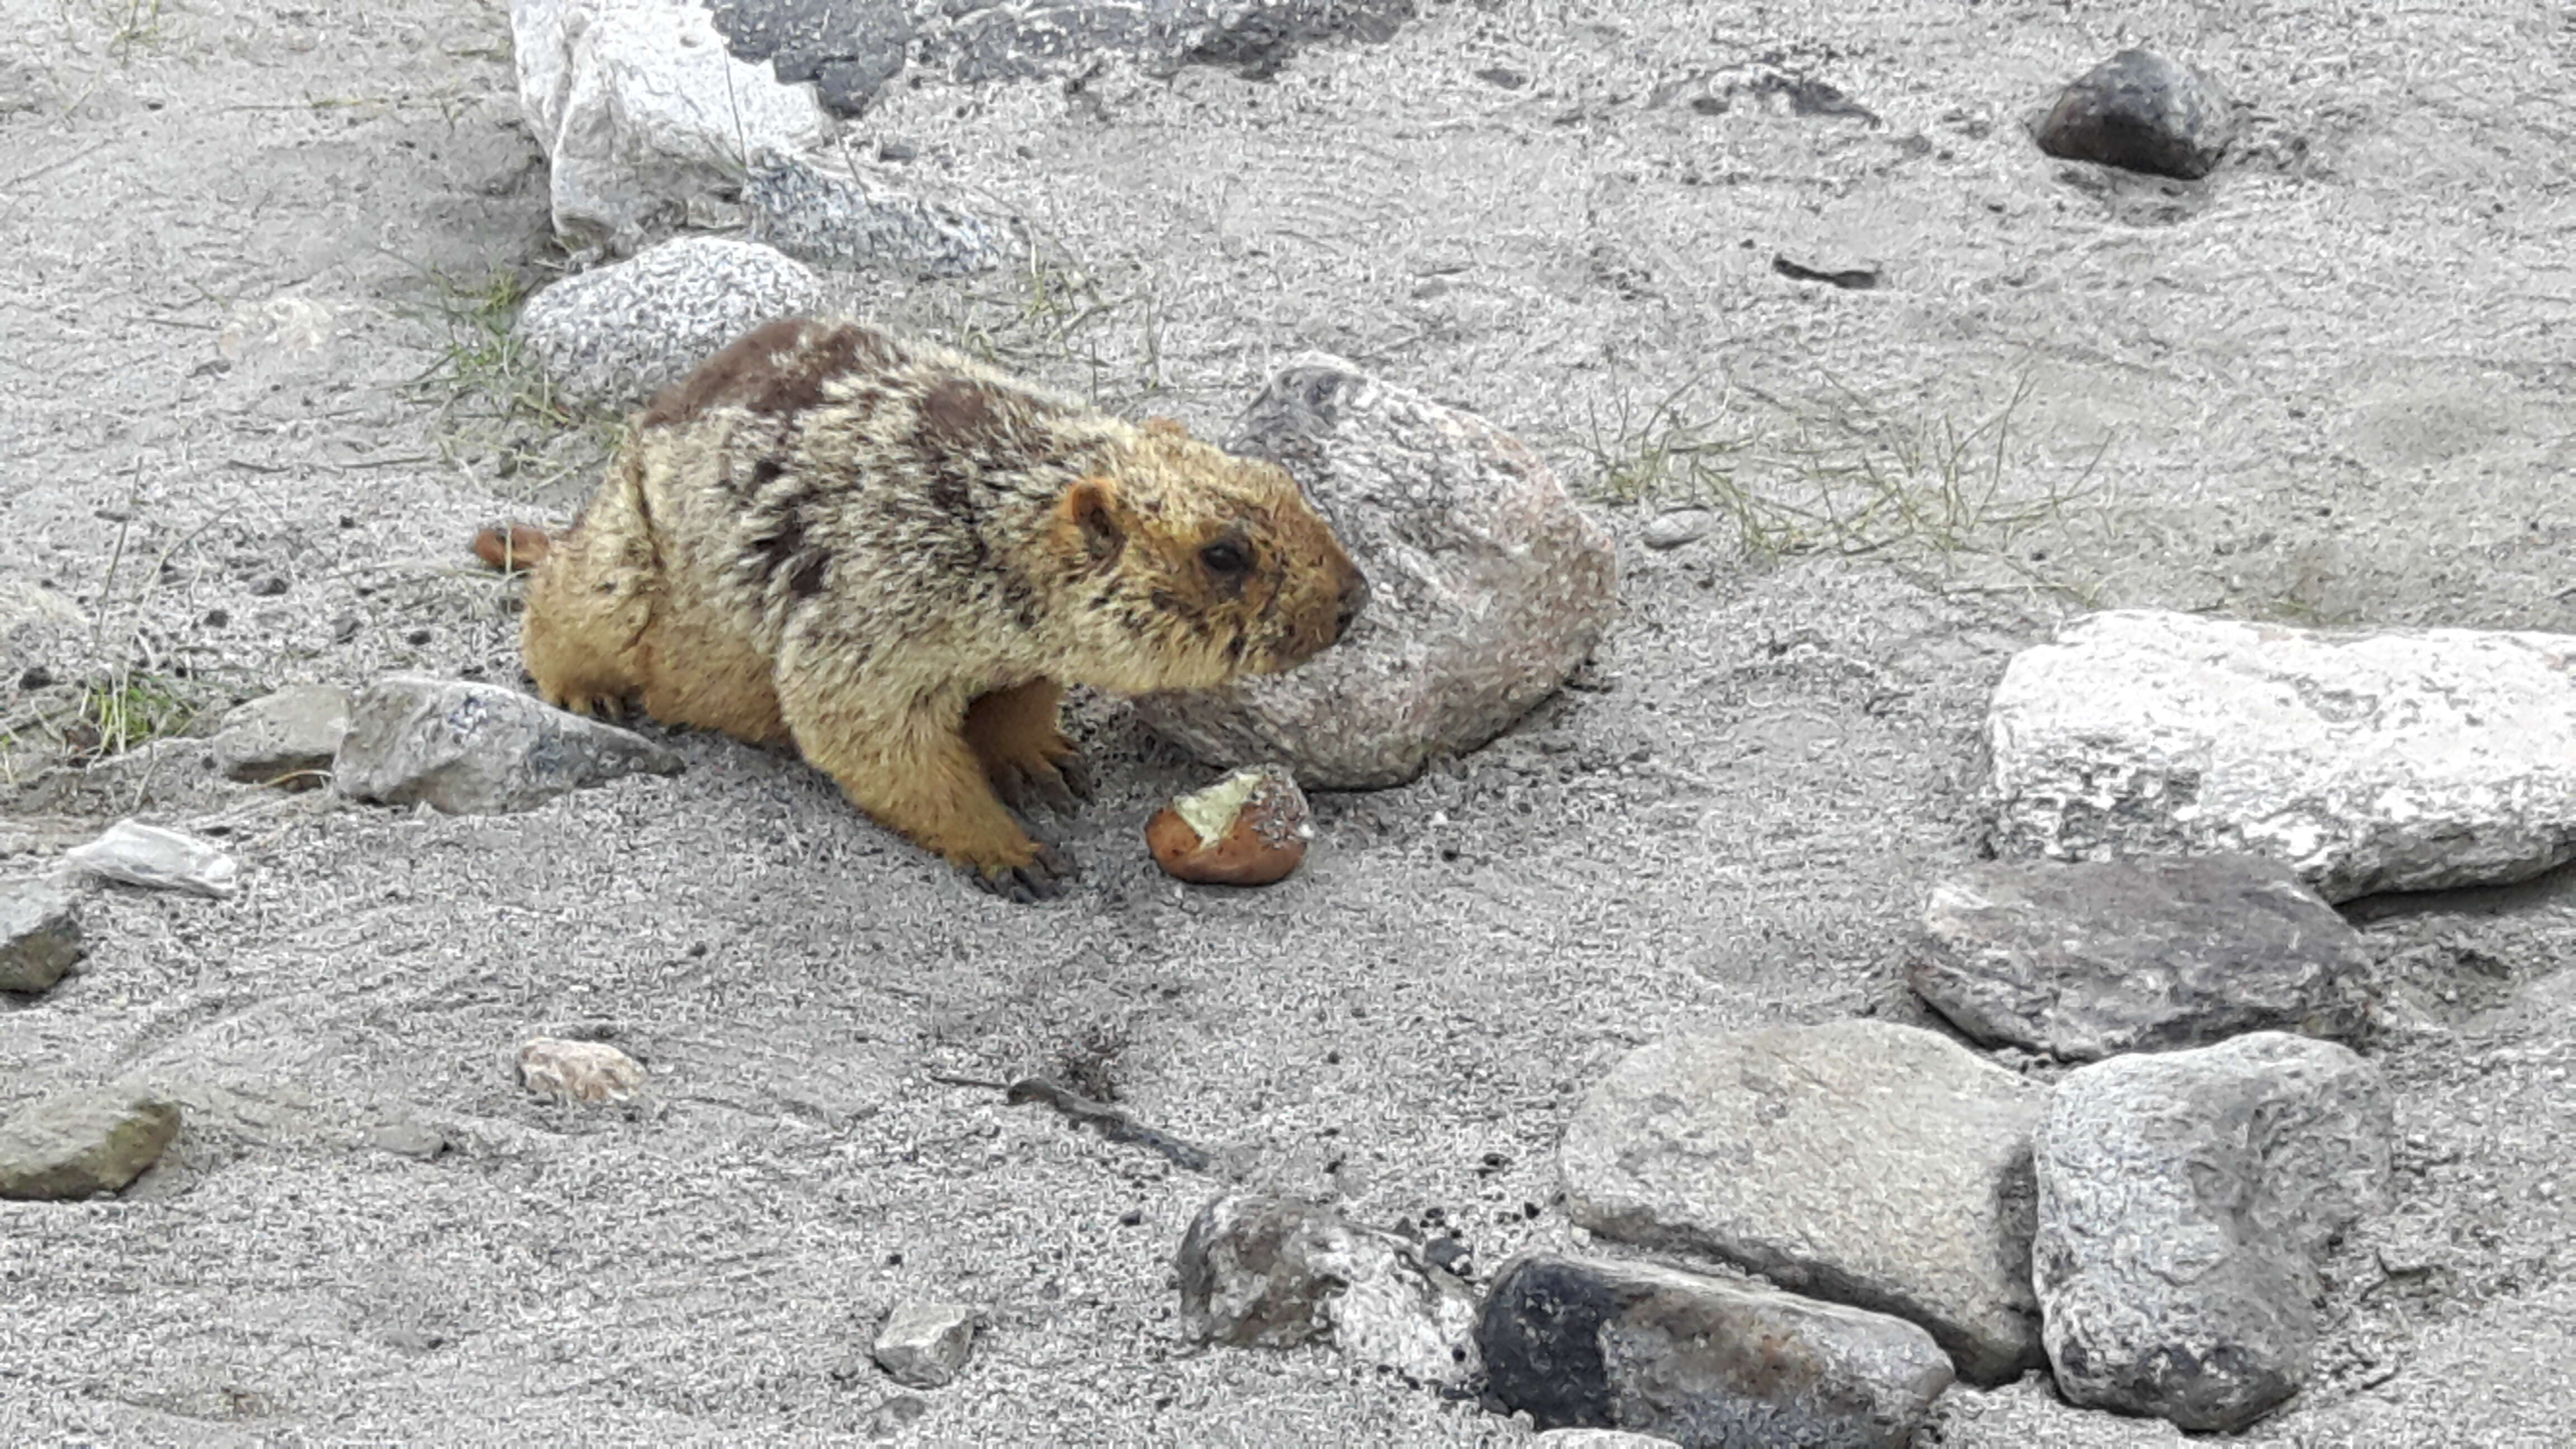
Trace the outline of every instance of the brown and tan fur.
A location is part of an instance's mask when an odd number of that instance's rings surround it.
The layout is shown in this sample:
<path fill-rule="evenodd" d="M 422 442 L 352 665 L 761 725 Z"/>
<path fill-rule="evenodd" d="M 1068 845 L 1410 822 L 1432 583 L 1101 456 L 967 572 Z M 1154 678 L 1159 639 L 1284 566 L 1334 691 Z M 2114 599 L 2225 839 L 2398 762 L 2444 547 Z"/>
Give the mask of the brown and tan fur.
<path fill-rule="evenodd" d="M 853 323 L 798 319 L 765 324 L 654 400 L 580 517 L 534 569 L 522 642 L 528 667 L 548 701 L 584 713 L 616 713 L 630 698 L 663 722 L 713 728 L 753 741 L 791 741 L 873 818 L 1019 899 L 1056 894 L 1070 867 L 1027 834 L 1005 806 L 1035 796 L 1067 806 L 1084 783 L 1057 708 L 1068 683 L 1124 692 L 1193 688 L 1294 666 L 1336 642 L 1366 595 L 1360 573 L 1284 470 L 1224 453 L 1166 419 L 1134 425 L 1038 390 L 961 355 Z"/>

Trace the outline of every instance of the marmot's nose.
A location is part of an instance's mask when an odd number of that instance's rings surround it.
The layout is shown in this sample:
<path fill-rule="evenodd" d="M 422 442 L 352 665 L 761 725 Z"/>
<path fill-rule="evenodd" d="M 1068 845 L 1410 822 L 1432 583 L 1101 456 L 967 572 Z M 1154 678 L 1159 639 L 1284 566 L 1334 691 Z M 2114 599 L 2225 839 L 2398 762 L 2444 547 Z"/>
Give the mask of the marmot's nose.
<path fill-rule="evenodd" d="M 1354 570 L 1341 592 L 1340 605 L 1334 637 L 1336 641 L 1346 635 L 1352 624 L 1369 602 L 1369 590 L 1365 577 Z"/>

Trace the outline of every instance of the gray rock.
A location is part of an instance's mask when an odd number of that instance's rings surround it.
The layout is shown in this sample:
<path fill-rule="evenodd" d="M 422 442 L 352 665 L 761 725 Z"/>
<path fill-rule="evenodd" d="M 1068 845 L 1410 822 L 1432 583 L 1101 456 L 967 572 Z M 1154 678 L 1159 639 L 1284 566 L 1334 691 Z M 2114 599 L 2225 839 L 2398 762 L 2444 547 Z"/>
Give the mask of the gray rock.
<path fill-rule="evenodd" d="M 892 1312 L 872 1345 L 872 1357 L 894 1380 L 914 1388 L 938 1388 L 953 1381 L 966 1363 L 980 1319 L 977 1310 L 952 1304 L 918 1303 L 899 1306 Z"/>
<path fill-rule="evenodd" d="M 769 69 L 731 56 L 713 17 L 701 0 L 512 0 L 511 17 L 522 110 L 550 163 L 553 219 L 558 238 L 578 256 L 633 252 L 677 227 L 693 212 L 717 207 L 759 155 L 813 153 L 831 138 L 835 127 L 810 86 L 782 84 Z"/>
<path fill-rule="evenodd" d="M 735 57 L 750 63 L 765 62 L 781 83 L 812 82 L 822 103 L 836 116 L 857 118 L 903 68 L 916 25 L 905 0 L 709 0 L 714 21 Z"/>
<path fill-rule="evenodd" d="M 2033 1269 L 2059 1389 L 2072 1403 L 2164 1418 L 2190 1431 L 2232 1431 L 2252 1422 L 2297 1392 L 2311 1370 L 2317 1334 L 2318 1260 L 2335 1236 L 2380 1204 L 2389 1172 L 2390 1107 L 2377 1069 L 2340 1045 L 2277 1033 L 2255 1033 L 2204 1049 L 2119 1057 L 2078 1070 L 2060 1083 L 2035 1141 L 2040 1214 Z"/>
<path fill-rule="evenodd" d="M 91 876 L 147 888 L 175 890 L 215 898 L 230 897 L 238 888 L 239 866 L 230 856 L 209 843 L 174 831 L 125 819 L 94 840 L 63 852 L 65 860 Z"/>
<path fill-rule="evenodd" d="M 2576 636 L 2439 629 L 2333 633 L 2149 610 L 2087 615 L 2010 661 L 1989 708 L 1988 729 L 2002 850 L 2073 860 L 2164 854 L 2252 853 L 2287 861 L 2326 899 L 2521 880 L 2576 856 Z"/>
<path fill-rule="evenodd" d="M 1585 658 L 1615 613 L 1615 562 L 1610 539 L 1578 509 L 1554 475 L 1523 443 L 1480 417 L 1454 410 L 1322 354 L 1306 354 L 1280 373 L 1241 418 L 1230 450 L 1278 462 L 1299 480 L 1368 577 L 1372 598 L 1340 644 L 1290 673 L 1244 680 L 1212 690 L 1143 696 L 1136 708 L 1151 727 L 1221 768 L 1274 759 L 1286 763 L 1308 788 L 1370 788 L 1403 784 L 1439 755 L 1466 753 L 1487 743 L 1555 689 Z"/>
<path fill-rule="evenodd" d="M 240 705 L 227 714 L 211 744 L 212 762 L 229 779 L 253 784 L 315 782 L 329 770 L 349 723 L 350 701 L 347 691 L 334 686 L 309 685 L 290 688 Z"/>
<path fill-rule="evenodd" d="M 449 1145 L 443 1133 L 417 1122 L 396 1121 L 382 1124 L 370 1130 L 365 1139 L 369 1146 L 390 1153 L 425 1161 L 433 1160 L 443 1154 Z"/>
<path fill-rule="evenodd" d="M 1194 1219 L 1177 1255 L 1185 1332 L 1197 1340 L 1235 1346 L 1289 1347 L 1312 1341 L 1328 1342 L 1354 1361 L 1394 1369 L 1418 1380 L 1450 1384 L 1474 1376 L 1474 1299 L 1462 1282 L 1424 1260 L 1413 1243 L 1387 1233 L 1357 1227 L 1320 1206 L 1283 1198 L 1239 1195 L 1216 1198 Z"/>
<path fill-rule="evenodd" d="M 1531 1255 L 1506 1264 L 1484 1306 L 1477 1332 L 1490 1392 L 1510 1411 L 1527 1411 L 1539 1428 L 1612 1428 L 1656 1435 L 1690 1449 L 1750 1449 L 1793 1444 L 1804 1449 L 1903 1449 L 1951 1381 L 1953 1367 L 1923 1329 L 1893 1317 L 1799 1297 L 1770 1288 L 1653 1266 Z"/>
<path fill-rule="evenodd" d="M 1114 0 L 1003 0 L 997 3 L 964 2 L 943 7 L 956 18 L 950 26 L 926 30 L 924 43 L 931 63 L 943 65 L 958 79 L 971 82 L 1069 76 L 1088 72 L 1106 56 L 1131 56 L 1149 73 L 1168 74 L 1189 63 L 1233 66 L 1256 78 L 1272 74 L 1302 48 L 1339 38 L 1382 43 L 1415 13 L 1413 0 Z"/>
<path fill-rule="evenodd" d="M 74 1200 L 124 1189 L 156 1161 L 178 1132 L 182 1116 L 176 1103 L 152 1092 L 124 1087 L 108 1087 L 56 1095 L 21 1108 L 0 1126 L 0 1198 L 27 1200 Z"/>
<path fill-rule="evenodd" d="M 50 990 L 87 952 L 74 894 L 49 879 L 0 882 L 0 991 L 34 994 Z"/>
<path fill-rule="evenodd" d="M 878 268 L 916 277 L 953 277 L 998 265 L 1008 232 L 1005 226 L 921 199 L 881 181 L 797 159 L 772 157 L 755 164 L 745 181 L 741 199 L 752 220 L 753 235 L 788 255 L 827 266 Z"/>
<path fill-rule="evenodd" d="M 631 407 L 686 376 L 709 356 L 764 321 L 815 311 L 825 300 L 821 282 L 809 267 L 763 244 L 716 237 L 684 237 L 660 244 L 633 258 L 563 279 L 528 301 L 514 325 L 524 346 L 565 399 L 593 409 Z"/>
<path fill-rule="evenodd" d="M 1971 867 L 1936 886 L 1924 911 L 1924 937 L 1909 974 L 1916 991 L 1966 1034 L 1988 1044 L 2007 1043 L 2067 1060 L 2093 1060 L 2123 1052 L 2208 1044 L 2248 1031 L 2279 1028 L 2325 1037 L 2345 1037 L 2359 1027 L 2367 1007 L 2362 989 L 2371 961 L 2358 932 L 2278 861 L 2242 855 L 2090 863 L 1998 862 Z"/>
<path fill-rule="evenodd" d="M 358 701 L 334 770 L 339 789 L 351 799 L 402 805 L 425 803 L 447 814 L 488 814 L 528 810 L 571 791 L 634 773 L 675 774 L 682 764 L 670 751 L 631 732 L 546 706 L 533 698 L 499 686 L 412 676 L 390 676 L 367 688 Z"/>
<path fill-rule="evenodd" d="M 2123 50 L 2067 86 L 2035 131 L 2038 144 L 2049 155 L 2186 179 L 2200 179 L 2217 166 L 2235 135 L 2236 119 L 2228 99 L 2214 79 L 2199 69 L 2141 50 Z"/>
<path fill-rule="evenodd" d="M 1676 1441 L 1661 1436 L 1640 1434 L 1620 1430 L 1589 1428 L 1564 1428 L 1545 1431 L 1536 1436 L 1535 1442 L 1544 1449 L 1677 1449 Z"/>
<path fill-rule="evenodd" d="M 1714 529 L 1718 518 L 1712 511 L 1701 509 L 1686 509 L 1664 513 L 1649 521 L 1642 531 L 1641 542 L 1650 549 L 1667 550 L 1677 548 L 1705 537 Z"/>
<path fill-rule="evenodd" d="M 1570 1218 L 1605 1238 L 1713 1257 L 1762 1274 L 1792 1290 L 1905 1318 L 1926 1327 L 1972 1383 L 2000 1383 L 2041 1362 L 2039 1326 L 2027 1268 L 2033 1216 L 2029 1140 L 2046 1092 L 1934 1032 L 1879 1021 L 1852 1020 L 1735 1034 L 1674 1036 L 1634 1052 L 1591 1090 L 1568 1127 L 1561 1154 Z"/>

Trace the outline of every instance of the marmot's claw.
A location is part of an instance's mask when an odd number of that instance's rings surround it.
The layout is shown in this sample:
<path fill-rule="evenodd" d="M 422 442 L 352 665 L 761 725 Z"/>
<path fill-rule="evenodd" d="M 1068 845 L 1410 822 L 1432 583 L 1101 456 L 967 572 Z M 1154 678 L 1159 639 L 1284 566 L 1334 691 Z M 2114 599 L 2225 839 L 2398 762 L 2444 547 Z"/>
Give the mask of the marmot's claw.
<path fill-rule="evenodd" d="M 1024 812 L 1033 805 L 1042 804 L 1062 815 L 1077 813 L 1082 801 L 1091 797 L 1090 773 L 1069 757 L 1054 764 L 1012 765 L 992 770 L 990 777 L 997 795 L 1010 807 Z"/>
<path fill-rule="evenodd" d="M 1037 857 L 1027 864 L 998 870 L 976 870 L 969 873 L 979 888 L 1020 904 L 1030 904 L 1062 895 L 1077 874 L 1072 859 L 1042 843 L 1037 846 Z"/>
<path fill-rule="evenodd" d="M 1057 772 L 1064 788 L 1075 801 L 1089 801 L 1095 796 L 1097 780 L 1090 766 L 1078 756 L 1069 755 L 1055 761 Z M 1072 806 L 1067 806 L 1067 813 L 1071 812 Z"/>

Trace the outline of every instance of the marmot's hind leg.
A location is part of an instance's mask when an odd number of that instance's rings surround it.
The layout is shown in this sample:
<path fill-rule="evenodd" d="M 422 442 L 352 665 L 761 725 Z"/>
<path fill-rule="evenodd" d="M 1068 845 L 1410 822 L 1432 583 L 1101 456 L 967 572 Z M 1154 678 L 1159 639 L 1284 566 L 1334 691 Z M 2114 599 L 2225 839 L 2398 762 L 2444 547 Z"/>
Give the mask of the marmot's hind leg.
<path fill-rule="evenodd" d="M 1041 801 L 1062 813 L 1070 813 L 1092 793 L 1093 782 L 1073 743 L 1060 731 L 1062 687 L 1054 681 L 1042 679 L 980 696 L 968 709 L 961 729 L 999 798 L 1018 809 Z"/>
<path fill-rule="evenodd" d="M 560 537 L 534 573 L 528 590 L 523 638 L 523 659 L 547 702 L 578 713 L 617 716 L 647 681 L 640 656 L 660 580 L 650 522 L 639 502 L 640 481 L 631 465 L 621 461 L 570 530 Z"/>
<path fill-rule="evenodd" d="M 982 887 L 1024 902 L 1059 895 L 1073 872 L 1069 861 L 1032 840 L 995 795 L 981 761 L 960 731 L 960 717 L 932 705 L 886 708 L 843 679 L 835 686 L 817 681 L 812 671 L 781 669 L 780 699 L 786 724 L 805 760 L 831 776 L 854 804 L 880 824 L 971 872 Z"/>

